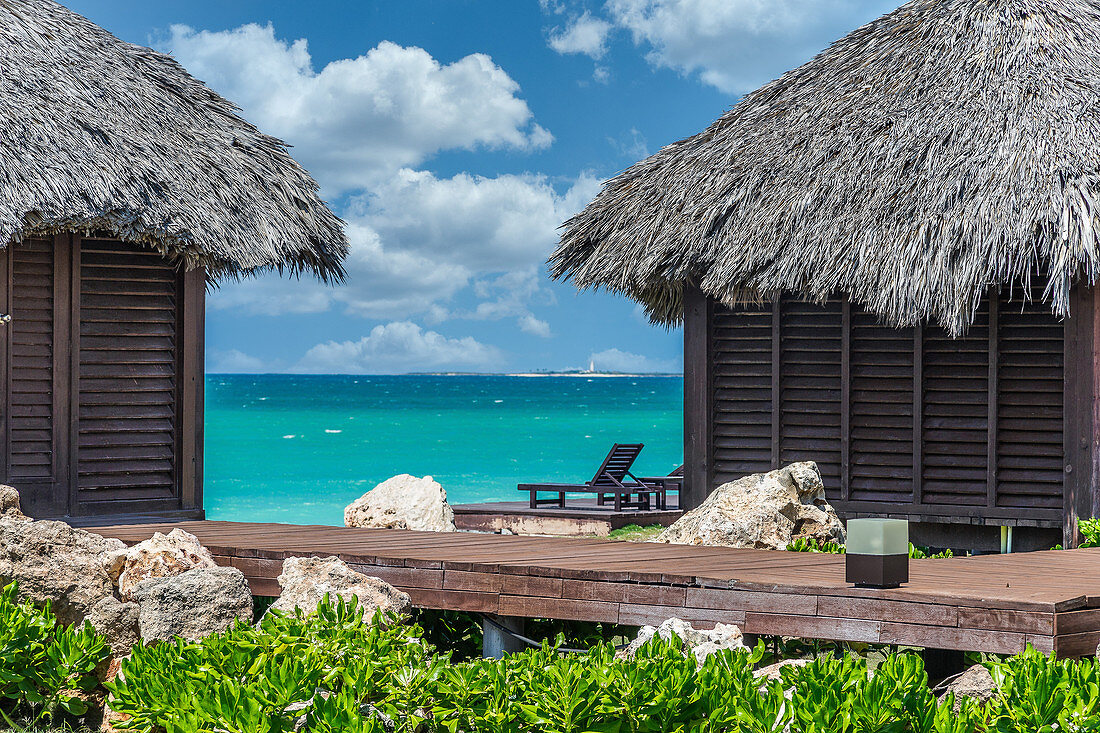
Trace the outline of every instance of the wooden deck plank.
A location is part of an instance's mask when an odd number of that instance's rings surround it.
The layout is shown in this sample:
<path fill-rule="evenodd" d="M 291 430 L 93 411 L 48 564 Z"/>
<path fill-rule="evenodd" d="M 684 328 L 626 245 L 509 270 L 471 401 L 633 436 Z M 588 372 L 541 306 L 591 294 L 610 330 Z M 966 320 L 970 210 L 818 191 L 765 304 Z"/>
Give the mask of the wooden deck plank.
<path fill-rule="evenodd" d="M 600 539 L 555 538 L 210 521 L 100 527 L 92 530 L 133 543 L 179 526 L 199 537 L 220 563 L 240 568 L 257 594 L 278 594 L 277 578 L 285 557 L 300 555 L 337 555 L 361 572 L 379 577 L 408 592 L 418 606 L 508 615 L 601 621 L 631 624 L 656 623 L 674 615 L 702 626 L 735 622 L 747 632 L 1010 653 L 1021 650 L 1026 643 L 1065 655 L 1091 654 L 1100 640 L 1100 549 L 959 558 L 910 562 L 910 582 L 898 589 L 857 589 L 844 582 L 844 556 L 645 543 L 623 543 Z"/>

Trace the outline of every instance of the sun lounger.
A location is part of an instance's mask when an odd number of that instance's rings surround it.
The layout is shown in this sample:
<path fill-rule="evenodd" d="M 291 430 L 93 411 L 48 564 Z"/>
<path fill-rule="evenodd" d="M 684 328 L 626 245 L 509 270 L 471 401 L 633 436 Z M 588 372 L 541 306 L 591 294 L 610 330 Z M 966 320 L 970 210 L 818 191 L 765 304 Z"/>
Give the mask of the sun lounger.
<path fill-rule="evenodd" d="M 674 492 L 679 493 L 682 489 L 684 478 L 684 465 L 681 465 L 666 476 L 662 476 L 640 477 L 640 481 L 647 484 L 659 485 L 666 491 L 666 505 L 667 503 L 667 492 Z"/>
<path fill-rule="evenodd" d="M 620 511 L 624 508 L 650 509 L 652 496 L 658 509 L 664 509 L 666 505 L 666 490 L 661 482 L 650 483 L 638 478 L 629 471 L 644 446 L 640 444 L 615 444 L 591 480 L 583 484 L 520 484 L 518 489 L 530 494 L 530 507 L 553 506 L 565 508 L 566 493 L 595 493 L 597 498 L 597 504 L 603 506 L 609 500 L 613 502 L 615 511 Z M 538 496 L 543 492 L 553 492 L 556 497 L 543 499 Z"/>

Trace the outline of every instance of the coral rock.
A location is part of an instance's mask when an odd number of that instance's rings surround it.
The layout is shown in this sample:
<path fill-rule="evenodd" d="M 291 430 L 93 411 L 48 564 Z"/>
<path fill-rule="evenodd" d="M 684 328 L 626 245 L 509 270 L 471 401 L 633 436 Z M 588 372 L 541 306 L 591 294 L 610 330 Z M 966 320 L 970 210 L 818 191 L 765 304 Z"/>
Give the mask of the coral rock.
<path fill-rule="evenodd" d="M 954 694 L 955 698 L 954 707 L 955 713 L 960 710 L 962 698 L 967 697 L 973 698 L 982 703 L 988 702 L 996 692 L 996 685 L 989 671 L 981 663 L 972 666 L 948 684 L 940 700 L 943 701 L 949 694 Z"/>
<path fill-rule="evenodd" d="M 109 554 L 106 561 L 108 571 L 116 580 L 122 600 L 130 600 L 133 589 L 142 581 L 151 578 L 175 576 L 192 569 L 217 567 L 214 558 L 195 536 L 176 527 L 167 535 L 157 532 L 149 539 Z"/>
<path fill-rule="evenodd" d="M 674 635 L 682 642 L 682 650 L 685 655 L 693 654 L 700 666 L 708 656 L 720 650 L 731 649 L 746 649 L 741 631 L 736 625 L 718 624 L 711 630 L 698 630 L 682 619 L 670 618 L 657 627 L 649 626 L 642 627 L 634 641 L 618 654 L 619 658 L 632 658 L 639 648 L 656 636 L 669 641 Z"/>
<path fill-rule="evenodd" d="M 453 511 L 448 503 L 445 489 L 430 476 L 419 478 L 404 473 L 386 480 L 346 507 L 344 515 L 346 527 L 374 527 L 445 532 L 456 531 Z"/>
<path fill-rule="evenodd" d="M 314 612 L 326 593 L 332 598 L 339 597 L 347 601 L 356 597 L 367 618 L 371 617 L 376 610 L 404 615 L 411 607 L 410 596 L 381 580 L 355 571 L 337 557 L 319 558 L 290 557 L 284 561 L 282 571 L 278 579 L 282 592 L 271 608 L 291 614 L 297 607 L 306 613 Z"/>
<path fill-rule="evenodd" d="M 27 520 L 28 518 L 22 512 L 19 492 L 13 487 L 6 485 L 0 485 L 0 515 Z"/>
<path fill-rule="evenodd" d="M 805 537 L 822 541 L 843 542 L 845 537 L 843 525 L 827 501 L 819 470 L 814 462 L 799 462 L 767 473 L 750 475 L 718 487 L 700 506 L 688 512 L 657 537 L 657 542 L 764 549 L 784 549 L 793 540 Z"/>
<path fill-rule="evenodd" d="M 17 582 L 19 597 L 40 605 L 48 601 L 59 620 L 67 624 L 80 624 L 99 601 L 114 594 L 113 582 L 104 567 L 103 560 L 105 553 L 124 547 L 123 543 L 56 521 L 31 521 L 10 515 L 1 515 L 0 520 L 0 583 Z"/>
<path fill-rule="evenodd" d="M 104 637 L 115 656 L 127 656 L 138 641 L 138 631 L 139 609 L 136 603 L 125 603 L 112 596 L 105 596 L 94 604 L 86 617 L 100 636 Z"/>
<path fill-rule="evenodd" d="M 175 576 L 150 578 L 139 583 L 132 591 L 132 597 L 139 605 L 139 629 L 142 640 L 168 640 L 178 636 L 192 641 L 226 630 L 238 620 L 250 621 L 253 613 L 253 601 L 246 579 L 238 569 L 225 567 L 192 569 Z"/>

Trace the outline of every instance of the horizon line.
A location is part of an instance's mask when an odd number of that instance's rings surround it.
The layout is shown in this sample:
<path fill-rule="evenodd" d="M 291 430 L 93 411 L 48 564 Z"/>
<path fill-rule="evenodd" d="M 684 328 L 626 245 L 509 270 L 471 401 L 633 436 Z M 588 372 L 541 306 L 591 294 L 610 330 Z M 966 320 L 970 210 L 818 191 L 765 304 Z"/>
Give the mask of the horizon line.
<path fill-rule="evenodd" d="M 545 377 L 569 377 L 573 378 L 588 377 L 683 377 L 683 372 L 610 372 L 600 371 L 596 372 L 578 371 L 535 371 L 518 372 L 413 372 L 345 373 L 283 372 L 254 372 L 206 371 L 205 376 L 337 376 L 360 377 L 401 376 L 492 376 L 526 378 Z"/>

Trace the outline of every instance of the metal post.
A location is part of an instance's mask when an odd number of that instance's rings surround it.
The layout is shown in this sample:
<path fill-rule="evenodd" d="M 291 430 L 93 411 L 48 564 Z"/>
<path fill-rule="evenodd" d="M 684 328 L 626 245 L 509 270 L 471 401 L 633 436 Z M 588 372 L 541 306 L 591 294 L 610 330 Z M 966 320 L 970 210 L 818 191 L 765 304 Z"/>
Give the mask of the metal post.
<path fill-rule="evenodd" d="M 483 637 L 483 657 L 501 659 L 507 654 L 521 651 L 527 648 L 525 644 L 508 632 L 523 635 L 525 619 L 516 617 L 485 616 L 482 623 Z"/>

